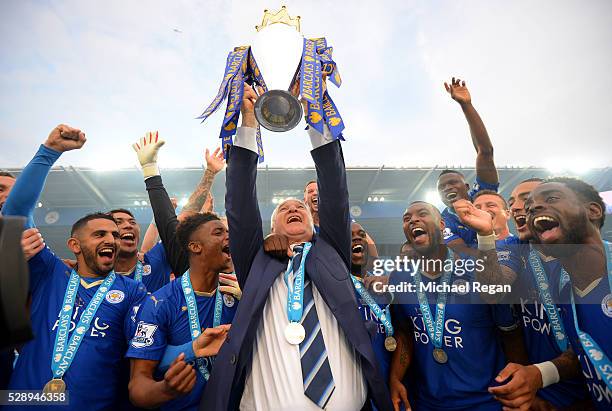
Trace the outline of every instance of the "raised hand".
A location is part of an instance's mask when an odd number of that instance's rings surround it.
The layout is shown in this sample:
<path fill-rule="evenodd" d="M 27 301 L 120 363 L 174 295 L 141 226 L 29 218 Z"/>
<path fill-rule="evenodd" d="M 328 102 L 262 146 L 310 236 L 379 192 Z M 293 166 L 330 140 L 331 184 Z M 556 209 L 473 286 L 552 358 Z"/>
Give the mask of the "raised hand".
<path fill-rule="evenodd" d="M 185 354 L 181 353 L 172 363 L 170 367 L 164 375 L 164 390 L 172 397 L 176 397 L 187 394 L 192 390 L 195 385 L 197 376 L 195 369 L 184 361 Z"/>
<path fill-rule="evenodd" d="M 280 260 L 284 260 L 288 257 L 292 257 L 293 253 L 290 248 L 289 239 L 285 235 L 274 233 L 270 233 L 264 240 L 264 252 L 271 255 L 275 258 Z"/>
<path fill-rule="evenodd" d="M 74 128 L 64 124 L 60 124 L 52 130 L 44 144 L 47 147 L 62 153 L 68 151 L 82 148 L 86 141 L 85 133 L 84 133 L 79 129 Z"/>
<path fill-rule="evenodd" d="M 471 202 L 464 199 L 453 201 L 453 207 L 458 217 L 464 224 L 477 231 L 481 235 L 489 235 L 493 233 L 493 222 L 492 217 L 488 212 L 476 208 Z"/>
<path fill-rule="evenodd" d="M 157 164 L 157 157 L 159 149 L 165 144 L 165 141 L 159 139 L 157 130 L 156 132 L 149 132 L 137 142 L 132 145 L 133 149 L 137 154 L 145 179 L 160 174 Z"/>
<path fill-rule="evenodd" d="M 223 153 L 220 147 L 217 147 L 211 155 L 208 148 L 206 148 L 205 153 L 205 158 L 207 166 L 207 170 L 209 170 L 215 174 L 219 172 L 224 168 L 226 163 L 224 158 Z"/>
<path fill-rule="evenodd" d="M 217 355 L 221 347 L 227 336 L 227 334 L 232 324 L 225 324 L 212 328 L 207 328 L 194 340 L 192 344 L 194 352 L 197 357 L 208 357 Z"/>
<path fill-rule="evenodd" d="M 45 246 L 44 240 L 42 236 L 37 228 L 32 228 L 25 230 L 22 234 L 21 245 L 25 259 L 28 261 L 42 250 Z"/>
<path fill-rule="evenodd" d="M 236 299 L 241 300 L 242 292 L 237 281 L 237 277 L 233 274 L 219 273 L 218 277 L 219 279 L 219 284 L 224 284 L 219 286 L 219 289 L 221 293 L 233 295 Z"/>
<path fill-rule="evenodd" d="M 258 96 L 253 87 L 245 83 L 244 85 L 244 89 L 241 108 L 242 120 L 241 127 L 247 127 L 256 128 L 258 123 L 257 122 L 254 111 L 254 106 L 258 97 Z M 259 92 L 262 93 L 263 89 L 259 88 Z"/>
<path fill-rule="evenodd" d="M 453 77 L 450 85 L 445 82 L 444 85 L 446 90 L 454 100 L 461 104 L 467 104 L 471 103 L 471 97 L 468 89 L 466 85 L 465 81 L 461 81 L 458 77 L 457 79 Z"/>

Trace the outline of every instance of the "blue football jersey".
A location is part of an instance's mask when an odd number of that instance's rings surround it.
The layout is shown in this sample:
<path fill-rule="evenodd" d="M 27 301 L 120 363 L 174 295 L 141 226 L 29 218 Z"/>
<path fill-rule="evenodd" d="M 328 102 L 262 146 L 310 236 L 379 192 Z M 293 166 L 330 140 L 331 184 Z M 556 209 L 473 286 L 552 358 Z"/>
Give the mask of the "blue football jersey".
<path fill-rule="evenodd" d="M 187 307 L 180 281 L 173 281 L 148 297 L 138 312 L 136 331 L 127 353 L 127 357 L 137 359 L 160 361 L 168 345 L 179 346 L 192 340 Z M 197 410 L 207 380 L 197 370 L 197 381 L 191 393 L 168 402 L 161 407 L 162 410 Z M 215 295 L 209 296 L 204 296 L 196 294 L 196 300 L 199 318 L 202 329 L 212 327 L 214 317 Z M 221 324 L 231 324 L 239 303 L 232 295 L 222 294 L 223 304 L 221 319 Z M 204 363 L 214 362 L 214 358 L 204 358 Z"/>
<path fill-rule="evenodd" d="M 589 334 L 605 353 L 609 359 L 612 358 L 612 293 L 607 278 L 603 277 L 595 288 L 582 297 L 574 290 L 577 319 L 580 330 Z M 585 352 L 576 332 L 573 313 L 571 305 L 564 302 L 570 301 L 571 283 L 568 282 L 562 289 L 560 293 L 560 299 L 564 304 L 560 304 L 562 317 L 565 329 L 569 337 L 569 342 L 580 361 L 591 399 L 598 410 L 612 410 L 612 393 L 608 388 L 603 378 L 612 379 L 612 369 L 608 369 L 607 375 L 600 375 Z"/>
<path fill-rule="evenodd" d="M 540 299 L 533 271 L 529 262 L 528 258 L 531 247 L 527 245 L 522 246 L 509 246 L 502 250 L 498 246 L 498 253 L 508 253 L 509 257 L 504 259 L 499 259 L 500 264 L 509 267 L 518 275 L 514 285 L 516 297 L 520 300 L 519 308 L 517 309 L 524 332 L 524 340 L 530 363 L 534 364 L 552 360 L 562 353 L 552 331 L 546 310 Z M 557 407 L 562 408 L 588 398 L 584 378 L 562 381 L 539 390 L 537 395 Z M 551 295 L 557 302 L 559 278 L 561 273 L 561 266 L 557 259 L 538 254 L 549 280 Z"/>
<path fill-rule="evenodd" d="M 117 402 L 120 382 L 121 363 L 135 328 L 135 315 L 146 294 L 144 286 L 128 278 L 117 276 L 92 320 L 91 326 L 86 333 L 70 367 L 64 375 L 63 379 L 69 392 L 69 406 L 58 408 L 64 410 L 103 410 L 114 409 Z M 42 390 L 46 383 L 52 378 L 51 361 L 58 323 L 71 270 L 46 247 L 28 262 L 31 280 L 31 320 L 35 338 L 22 347 L 10 381 L 10 389 Z M 70 326 L 72 332 L 88 304 L 96 292 L 102 280 L 81 279 L 76 298 L 73 315 Z"/>
<path fill-rule="evenodd" d="M 165 250 L 162 243 L 158 242 L 151 250 L 144 254 L 142 281 L 149 293 L 153 293 L 170 282 L 172 268 L 167 260 Z M 127 277 L 134 279 L 137 270 L 133 270 Z"/>
<path fill-rule="evenodd" d="M 372 340 L 373 349 L 374 351 L 384 377 L 387 381 L 389 374 L 391 357 L 391 353 L 385 349 L 384 343 L 386 336 L 385 328 L 382 322 L 378 318 L 374 312 L 364 300 L 360 297 L 359 293 L 355 291 L 356 296 L 360 313 L 365 323 L 372 321 L 375 325 L 376 330 Z M 387 304 L 378 303 L 379 307 L 384 311 L 387 306 Z"/>
<path fill-rule="evenodd" d="M 461 239 L 469 246 L 477 246 L 477 239 L 476 232 L 469 227 L 464 225 L 454 211 L 451 208 L 447 207 L 441 212 L 445 223 L 445 229 L 443 234 L 443 238 L 446 244 L 454 240 Z M 470 201 L 480 190 L 491 190 L 497 192 L 500 183 L 492 184 L 481 181 L 477 176 L 474 186 L 469 190 L 468 194 Z"/>
<path fill-rule="evenodd" d="M 448 293 L 442 340 L 442 348 L 448 356 L 448 363 L 438 364 L 433 357 L 434 346 L 428 334 L 416 293 L 403 293 L 395 298 L 400 302 L 394 322 L 407 321 L 415 342 L 411 377 L 416 382 L 411 388 L 411 403 L 416 410 L 439 410 L 441 405 L 450 410 L 501 410 L 501 404 L 488 392 L 488 388 L 494 384 L 494 379 L 506 363 L 499 338 L 498 329 L 511 329 L 516 327 L 516 319 L 509 305 L 488 305 L 481 300 L 479 294 L 471 291 L 467 293 Z M 455 270 L 449 281 L 454 285 L 474 282 L 473 272 L 468 271 L 459 276 Z M 413 281 L 410 272 L 394 272 L 391 278 L 391 284 Z M 426 292 L 432 315 L 435 319 L 437 293 Z M 422 274 L 423 284 L 439 283 L 442 276 L 432 279 Z"/>

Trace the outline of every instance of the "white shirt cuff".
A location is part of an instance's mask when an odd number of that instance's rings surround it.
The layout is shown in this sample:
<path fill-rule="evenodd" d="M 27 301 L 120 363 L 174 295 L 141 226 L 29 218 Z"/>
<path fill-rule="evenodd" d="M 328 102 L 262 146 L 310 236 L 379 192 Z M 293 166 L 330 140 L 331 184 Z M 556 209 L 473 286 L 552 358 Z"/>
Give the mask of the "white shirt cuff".
<path fill-rule="evenodd" d="M 258 150 L 256 138 L 257 130 L 256 128 L 246 127 L 238 127 L 234 140 L 234 145 L 247 149 L 254 152 L 258 154 Z"/>
<path fill-rule="evenodd" d="M 313 149 L 315 149 L 326 144 L 333 142 L 333 137 L 327 125 L 324 125 L 324 133 L 322 134 L 315 129 L 311 126 L 308 127 L 307 131 L 309 135 Z"/>

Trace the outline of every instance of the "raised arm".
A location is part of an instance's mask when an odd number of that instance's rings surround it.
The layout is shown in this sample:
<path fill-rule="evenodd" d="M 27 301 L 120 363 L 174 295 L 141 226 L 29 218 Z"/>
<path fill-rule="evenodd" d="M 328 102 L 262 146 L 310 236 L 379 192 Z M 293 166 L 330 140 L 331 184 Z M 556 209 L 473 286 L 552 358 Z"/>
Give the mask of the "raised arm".
<path fill-rule="evenodd" d="M 225 166 L 225 161 L 223 157 L 223 153 L 219 147 L 211 154 L 208 148 L 205 151 L 205 158 L 207 165 L 205 172 L 198 185 L 189 198 L 188 202 L 183 208 L 180 215 L 191 213 L 200 213 L 209 195 L 215 177 Z"/>
<path fill-rule="evenodd" d="M 55 161 L 60 157 L 63 152 L 75 149 L 80 149 L 84 144 L 86 140 L 85 135 L 82 131 L 66 125 L 60 124 L 52 130 L 44 143 L 40 147 L 34 157 L 23 170 L 17 179 L 2 210 L 2 214 L 6 216 L 14 215 L 28 218 L 27 227 L 34 227 L 32 215 L 37 201 L 43 189 L 48 174 Z"/>
<path fill-rule="evenodd" d="M 159 138 L 157 132 L 149 132 L 136 143 L 132 147 L 136 152 L 141 165 L 150 203 L 152 207 L 157 228 L 165 250 L 167 259 L 173 271 L 176 275 L 180 275 L 186 271 L 189 267 L 188 256 L 182 248 L 175 236 L 178 220 L 171 200 L 163 184 L 157 163 L 157 157 L 159 149 L 166 143 Z"/>
<path fill-rule="evenodd" d="M 326 125 L 323 136 L 311 127 L 308 130 L 313 147 L 311 154 L 315 164 L 319 194 L 319 211 L 320 235 L 336 249 L 350 271 L 351 265 L 351 239 L 348 188 L 346 178 L 346 171 L 340 141 L 333 141 L 329 130 Z"/>
<path fill-rule="evenodd" d="M 256 141 L 256 130 L 257 124 L 254 114 L 254 104 L 258 96 L 249 85 L 245 85 L 242 107 L 242 126 L 238 129 L 234 144 L 229 150 L 227 156 L 225 207 L 229 228 L 230 250 L 240 288 L 244 288 L 252 263 L 257 253 L 263 244 L 262 222 L 257 199 L 256 184 L 258 155 Z"/>
<path fill-rule="evenodd" d="M 477 153 L 476 164 L 476 169 L 477 179 L 484 183 L 493 184 L 498 184 L 499 180 L 498 174 L 494 162 L 493 147 L 485 126 L 481 118 L 471 102 L 471 96 L 465 82 L 453 77 L 450 84 L 444 83 L 446 90 L 454 100 L 459 103 L 463 111 L 469 126 L 473 145 Z"/>

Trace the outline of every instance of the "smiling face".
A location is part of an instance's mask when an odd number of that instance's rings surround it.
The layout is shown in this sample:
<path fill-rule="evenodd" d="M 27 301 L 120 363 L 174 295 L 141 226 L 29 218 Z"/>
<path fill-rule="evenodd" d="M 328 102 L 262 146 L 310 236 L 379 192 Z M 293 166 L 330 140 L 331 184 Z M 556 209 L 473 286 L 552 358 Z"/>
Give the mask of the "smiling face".
<path fill-rule="evenodd" d="M 76 231 L 68 241 L 68 246 L 75 254 L 79 265 L 85 264 L 93 273 L 99 275 L 107 275 L 114 267 L 120 245 L 119 232 L 117 225 L 113 221 L 106 219 L 94 219 L 89 221 L 82 227 Z"/>
<path fill-rule="evenodd" d="M 533 236 L 534 242 L 542 244 L 547 254 L 559 257 L 565 255 L 570 248 L 566 247 L 554 247 L 558 245 L 582 244 L 588 234 L 591 224 L 588 213 L 588 206 L 571 189 L 560 183 L 552 182 L 538 185 L 528 198 L 525 205 L 527 212 L 527 224 Z"/>
<path fill-rule="evenodd" d="M 434 250 L 442 243 L 442 232 L 444 229 L 444 223 L 439 213 L 431 204 L 423 202 L 416 202 L 409 206 L 403 216 L 403 227 L 404 233 L 411 246 L 418 254 L 427 255 Z"/>
<path fill-rule="evenodd" d="M 468 193 L 469 186 L 466 183 L 464 177 L 457 173 L 447 173 L 442 175 L 438 179 L 438 183 L 437 187 L 439 195 L 443 202 L 448 207 L 452 207 L 453 202 L 459 199 L 464 199 L 469 200 Z"/>
<path fill-rule="evenodd" d="M 232 272 L 233 268 L 229 247 L 229 236 L 228 229 L 222 221 L 218 220 L 212 220 L 202 224 L 191 234 L 188 245 L 189 251 L 206 262 L 212 271 L 219 273 L 222 272 Z"/>
<path fill-rule="evenodd" d="M 508 201 L 509 206 L 519 239 L 523 241 L 527 241 L 531 239 L 532 235 L 527 224 L 527 214 L 525 208 L 525 202 L 529 196 L 529 194 L 542 182 L 538 181 L 529 181 L 521 183 L 514 188 Z"/>
<path fill-rule="evenodd" d="M 487 212 L 492 216 L 495 233 L 500 234 L 508 232 L 508 222 L 510 215 L 502 198 L 497 195 L 491 194 L 483 194 L 474 199 L 473 203 L 476 208 Z"/>
<path fill-rule="evenodd" d="M 351 250 L 352 252 L 351 257 L 352 271 L 357 272 L 361 271 L 361 268 L 365 266 L 367 262 L 368 258 L 368 250 L 366 236 L 366 232 L 360 224 L 353 222 L 351 225 Z"/>
<path fill-rule="evenodd" d="M 310 209 L 312 213 L 318 213 L 318 187 L 317 182 L 311 182 L 305 187 L 304 194 L 304 201 Z"/>
<path fill-rule="evenodd" d="M 273 232 L 287 236 L 289 239 L 290 243 L 308 241 L 312 240 L 313 228 L 312 216 L 310 212 L 302 201 L 295 199 L 289 199 L 278 205 L 273 214 Z"/>
<path fill-rule="evenodd" d="M 121 255 L 133 255 L 138 253 L 138 245 L 140 238 L 140 227 L 133 216 L 123 212 L 114 212 L 112 215 L 119 229 L 119 233 L 121 241 L 120 244 L 121 246 L 119 251 Z"/>

